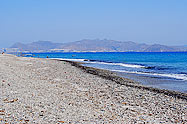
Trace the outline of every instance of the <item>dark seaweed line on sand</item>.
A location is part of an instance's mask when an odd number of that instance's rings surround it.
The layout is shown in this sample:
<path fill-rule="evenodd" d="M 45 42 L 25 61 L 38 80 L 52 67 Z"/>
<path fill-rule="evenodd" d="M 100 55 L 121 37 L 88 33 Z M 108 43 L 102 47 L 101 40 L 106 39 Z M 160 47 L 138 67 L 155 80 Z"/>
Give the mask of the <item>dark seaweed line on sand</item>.
<path fill-rule="evenodd" d="M 72 61 L 64 60 L 58 60 L 60 61 L 64 61 L 70 63 L 71 65 L 81 69 L 86 72 L 91 74 L 99 76 L 105 79 L 113 81 L 117 83 L 117 84 L 124 85 L 128 87 L 132 87 L 145 90 L 152 91 L 156 93 L 160 93 L 170 96 L 177 98 L 178 98 L 182 99 L 187 100 L 187 95 L 186 93 L 176 92 L 178 91 L 173 91 L 162 89 L 155 88 L 149 87 L 142 85 L 141 85 L 138 83 L 129 79 L 128 79 L 121 77 L 117 76 L 116 74 L 112 72 L 107 70 L 99 69 L 91 67 L 89 67 L 81 65 L 81 63 Z"/>

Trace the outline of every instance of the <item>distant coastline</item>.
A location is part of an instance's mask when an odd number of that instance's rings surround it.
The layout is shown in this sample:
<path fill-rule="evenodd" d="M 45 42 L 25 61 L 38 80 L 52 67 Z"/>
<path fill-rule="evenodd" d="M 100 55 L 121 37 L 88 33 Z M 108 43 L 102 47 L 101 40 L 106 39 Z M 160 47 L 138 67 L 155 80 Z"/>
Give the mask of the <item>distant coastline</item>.
<path fill-rule="evenodd" d="M 66 43 L 55 43 L 48 41 L 42 41 L 34 42 L 27 44 L 20 43 L 16 43 L 9 48 L 2 49 L 5 51 L 3 52 L 12 53 L 18 52 L 31 53 L 40 53 L 51 52 L 49 53 L 58 52 L 187 52 L 187 46 L 169 46 L 157 44 L 149 45 L 147 44 L 137 43 L 130 41 L 122 41 L 108 40 L 106 39 L 102 40 L 98 39 L 92 40 L 86 39 L 84 40 Z"/>

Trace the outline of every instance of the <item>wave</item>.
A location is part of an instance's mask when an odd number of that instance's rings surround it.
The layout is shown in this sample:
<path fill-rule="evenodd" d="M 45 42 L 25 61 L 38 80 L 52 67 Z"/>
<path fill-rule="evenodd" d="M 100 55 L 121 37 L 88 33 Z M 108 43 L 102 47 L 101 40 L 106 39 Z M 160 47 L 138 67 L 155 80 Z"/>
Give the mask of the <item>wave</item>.
<path fill-rule="evenodd" d="M 173 69 L 175 69 L 170 67 L 156 66 L 145 66 L 138 64 L 140 65 L 136 64 L 132 64 L 120 63 L 109 62 L 107 61 L 95 60 L 83 60 L 90 63 L 99 64 L 113 65 L 117 65 L 125 67 L 136 68 L 140 68 L 154 70 L 162 70 Z"/>
<path fill-rule="evenodd" d="M 71 59 L 57 58 L 49 58 L 52 59 L 64 60 L 71 61 L 75 61 L 88 63 L 93 64 L 99 64 L 110 65 L 114 65 L 126 67 L 133 68 L 147 68 L 145 66 L 132 64 L 117 63 L 115 63 L 102 61 L 96 60 L 81 59 Z"/>
<path fill-rule="evenodd" d="M 110 71 L 121 72 L 126 73 L 139 74 L 147 75 L 156 76 L 167 77 L 176 79 L 183 80 L 187 81 L 187 75 L 185 74 L 168 74 L 154 73 L 143 72 L 133 71 L 117 70 L 112 70 Z"/>
<path fill-rule="evenodd" d="M 81 59 L 72 59 L 58 58 L 51 58 L 49 59 L 54 59 L 63 60 L 72 61 L 83 62 L 93 64 L 99 64 L 110 65 L 121 66 L 131 68 L 141 68 L 146 69 L 157 70 L 161 70 L 172 69 L 170 68 L 165 67 L 153 66 L 146 66 L 135 64 L 129 64 L 121 63 L 117 63 L 106 61 L 99 60 L 95 60 Z"/>
<path fill-rule="evenodd" d="M 48 59 L 64 60 L 70 61 L 83 62 L 90 64 L 99 64 L 110 65 L 114 65 L 126 67 L 131 68 L 137 68 L 152 69 L 158 69 L 156 70 L 161 69 L 159 70 L 163 69 L 167 69 L 166 68 L 162 68 L 153 66 L 148 66 L 148 67 L 141 65 L 130 64 L 118 63 L 107 62 L 95 60 L 81 59 L 72 59 L 56 58 L 50 58 Z M 165 74 L 157 73 L 147 72 L 133 71 L 117 70 L 109 70 L 111 71 L 120 72 L 127 73 L 136 74 L 149 75 L 154 76 L 167 77 L 176 79 L 183 80 L 187 81 L 187 75 L 186 73 L 174 74 Z"/>
<path fill-rule="evenodd" d="M 92 61 L 88 60 L 90 61 L 86 60 L 88 63 L 97 64 L 101 64 L 110 65 L 114 65 L 126 67 L 133 68 L 145 68 L 145 66 L 132 64 L 116 63 L 109 62 L 105 62 L 99 61 L 93 60 L 95 61 L 91 60 Z"/>
<path fill-rule="evenodd" d="M 87 59 L 70 59 L 58 58 L 47 58 L 50 59 L 61 60 L 74 61 L 79 62 L 83 62 Z"/>

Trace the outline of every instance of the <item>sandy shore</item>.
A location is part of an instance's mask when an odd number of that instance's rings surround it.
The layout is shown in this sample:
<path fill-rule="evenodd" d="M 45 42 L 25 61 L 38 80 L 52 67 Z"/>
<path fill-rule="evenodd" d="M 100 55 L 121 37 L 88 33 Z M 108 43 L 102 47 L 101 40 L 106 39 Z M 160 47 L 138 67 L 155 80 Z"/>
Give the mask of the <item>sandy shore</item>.
<path fill-rule="evenodd" d="M 82 123 L 86 124 L 107 123 L 121 124 L 146 123 L 168 123 L 166 124 L 175 123 L 187 123 L 187 105 L 186 94 L 182 94 L 175 92 L 164 91 L 155 89 L 151 90 L 127 79 L 117 78 L 114 74 L 109 72 L 99 73 L 90 69 L 84 69 L 84 67 L 79 67 L 75 63 L 71 63 L 62 61 L 33 58 L 19 58 L 12 55 L 0 55 L 0 123 L 40 123 L 44 124 L 51 123 L 51 124 L 60 123 L 77 124 Z"/>

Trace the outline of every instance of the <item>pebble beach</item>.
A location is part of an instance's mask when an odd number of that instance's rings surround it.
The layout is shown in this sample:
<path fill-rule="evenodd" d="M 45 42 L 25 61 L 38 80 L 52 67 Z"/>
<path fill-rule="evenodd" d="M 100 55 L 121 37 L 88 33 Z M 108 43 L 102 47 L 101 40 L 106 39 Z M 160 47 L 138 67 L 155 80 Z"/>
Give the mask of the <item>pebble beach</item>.
<path fill-rule="evenodd" d="M 21 124 L 26 123 L 30 124 L 34 123 L 39 124 L 94 124 L 156 124 L 160 123 L 169 124 L 183 124 L 187 123 L 187 105 L 186 94 L 170 95 L 168 93 L 156 92 L 147 88 L 138 88 L 140 87 L 144 87 L 128 79 L 123 79 L 124 86 L 114 80 L 105 78 L 102 76 L 95 74 L 91 74 L 78 67 L 74 66 L 70 62 L 46 59 L 38 58 L 17 57 L 13 55 L 4 54 L 0 56 L 0 123 L 5 124 Z"/>

